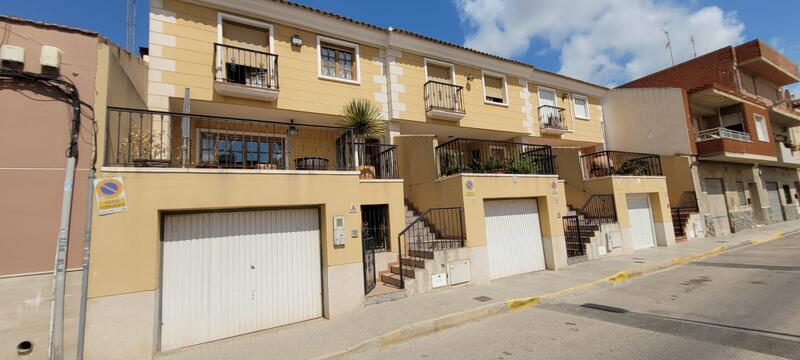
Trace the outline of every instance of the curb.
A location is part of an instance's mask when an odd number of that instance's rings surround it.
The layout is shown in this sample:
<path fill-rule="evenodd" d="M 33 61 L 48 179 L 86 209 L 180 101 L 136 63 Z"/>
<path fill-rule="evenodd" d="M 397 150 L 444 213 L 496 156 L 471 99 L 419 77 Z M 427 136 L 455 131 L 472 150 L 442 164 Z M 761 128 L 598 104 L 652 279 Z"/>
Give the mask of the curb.
<path fill-rule="evenodd" d="M 776 232 L 772 235 L 752 240 L 741 241 L 730 245 L 723 245 L 703 253 L 667 260 L 645 269 L 621 271 L 609 277 L 572 287 L 536 296 L 511 299 L 495 302 L 470 309 L 406 325 L 379 336 L 372 338 L 341 351 L 313 358 L 314 360 L 331 359 L 342 359 L 351 354 L 367 351 L 443 330 L 495 315 L 520 311 L 537 305 L 546 299 L 555 298 L 583 290 L 622 283 L 638 277 L 707 257 L 740 248 L 760 244 L 781 238 L 786 234 L 783 232 Z"/>

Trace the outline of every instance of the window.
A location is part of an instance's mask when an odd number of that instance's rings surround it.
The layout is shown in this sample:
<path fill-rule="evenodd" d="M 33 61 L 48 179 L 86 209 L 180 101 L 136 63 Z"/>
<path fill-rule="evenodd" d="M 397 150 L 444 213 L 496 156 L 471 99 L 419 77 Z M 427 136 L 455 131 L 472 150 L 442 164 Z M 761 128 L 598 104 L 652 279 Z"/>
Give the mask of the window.
<path fill-rule="evenodd" d="M 754 114 L 754 116 L 758 140 L 764 142 L 769 142 L 769 139 L 767 127 L 765 119 L 762 115 Z"/>
<path fill-rule="evenodd" d="M 588 99 L 586 96 L 573 94 L 573 103 L 574 107 L 575 117 L 581 119 L 586 119 L 586 120 L 590 119 L 589 106 Z"/>
<path fill-rule="evenodd" d="M 317 39 L 318 57 L 318 75 L 322 78 L 332 79 L 352 83 L 359 83 L 359 49 L 357 45 L 333 39 L 318 37 Z"/>
<path fill-rule="evenodd" d="M 208 166 L 217 166 L 225 168 L 248 168 L 271 169 L 285 168 L 284 161 L 284 143 L 282 138 L 274 137 L 246 135 L 242 134 L 211 131 L 200 131 L 200 164 Z"/>
<path fill-rule="evenodd" d="M 742 182 L 736 182 L 736 188 L 738 197 L 738 201 L 739 205 L 747 205 L 747 199 L 745 191 L 744 183 Z"/>
<path fill-rule="evenodd" d="M 786 203 L 787 204 L 792 204 L 792 197 L 790 187 L 791 186 L 783 184 L 785 185 L 781 186 L 783 187 L 784 195 Z"/>
<path fill-rule="evenodd" d="M 506 82 L 505 76 L 499 75 L 490 75 L 486 73 L 483 76 L 484 90 L 485 102 L 493 104 L 508 105 L 507 99 Z"/>

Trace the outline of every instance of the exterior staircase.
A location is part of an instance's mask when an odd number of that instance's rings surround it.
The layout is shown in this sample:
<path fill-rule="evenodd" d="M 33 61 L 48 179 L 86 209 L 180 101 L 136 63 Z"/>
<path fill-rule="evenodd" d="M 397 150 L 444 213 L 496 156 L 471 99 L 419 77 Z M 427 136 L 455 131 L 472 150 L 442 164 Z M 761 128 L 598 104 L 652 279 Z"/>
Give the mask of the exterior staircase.
<path fill-rule="evenodd" d="M 407 286 L 409 281 L 413 281 L 417 275 L 418 270 L 426 270 L 426 260 L 433 260 L 436 251 L 459 247 L 463 246 L 463 239 L 454 239 L 444 236 L 436 231 L 426 218 L 411 203 L 406 200 L 405 207 L 405 221 L 407 228 L 403 234 L 405 242 L 404 248 L 406 251 L 399 261 L 389 263 L 389 269 L 379 272 L 380 280 L 385 284 L 398 288 L 402 287 L 402 282 L 405 281 Z M 404 279 L 400 277 L 401 271 Z"/>
<path fill-rule="evenodd" d="M 592 195 L 580 209 L 575 209 L 569 204 L 567 214 L 563 219 L 564 232 L 568 258 L 573 258 L 579 261 L 581 257 L 586 257 L 586 252 L 585 245 L 591 243 L 592 239 L 597 236 L 603 224 L 615 223 L 617 220 L 614 204 L 613 195 L 609 194 L 601 194 L 597 195 Z"/>

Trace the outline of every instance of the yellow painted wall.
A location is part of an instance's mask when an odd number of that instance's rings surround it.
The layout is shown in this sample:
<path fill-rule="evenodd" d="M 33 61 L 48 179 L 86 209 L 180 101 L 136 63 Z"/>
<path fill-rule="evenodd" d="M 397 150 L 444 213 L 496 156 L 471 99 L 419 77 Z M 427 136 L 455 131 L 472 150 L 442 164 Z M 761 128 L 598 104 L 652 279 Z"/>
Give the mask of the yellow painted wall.
<path fill-rule="evenodd" d="M 374 93 L 380 91 L 380 86 L 373 81 L 373 76 L 381 74 L 382 65 L 371 60 L 379 55 L 379 49 L 370 46 L 360 45 L 360 76 L 361 84 L 352 84 L 318 78 L 317 63 L 316 34 L 303 30 L 272 22 L 274 29 L 274 53 L 278 55 L 278 67 L 280 94 L 278 100 L 273 103 L 221 96 L 213 91 L 214 77 L 213 69 L 214 65 L 213 44 L 217 39 L 217 10 L 175 0 L 164 0 L 164 9 L 176 12 L 176 23 L 163 23 L 163 33 L 176 37 L 175 47 L 163 46 L 161 57 L 176 60 L 175 71 L 162 71 L 161 82 L 175 85 L 174 93 L 168 96 L 183 97 L 183 87 L 191 87 L 191 95 L 193 99 L 277 109 L 329 114 L 339 114 L 343 105 L 352 98 L 374 99 Z M 290 38 L 296 34 L 303 38 L 303 46 L 298 48 L 290 46 Z"/>
<path fill-rule="evenodd" d="M 576 118 L 574 115 L 574 107 L 572 101 L 572 90 L 556 88 L 556 106 L 564 109 L 564 115 L 567 122 L 567 126 L 572 132 L 565 133 L 560 138 L 566 140 L 599 143 L 603 143 L 602 128 L 601 122 L 602 114 L 602 100 L 599 98 L 582 94 L 577 94 L 587 96 L 589 103 L 590 120 Z M 538 94 L 538 84 L 531 82 L 528 85 L 531 98 L 530 98 L 535 125 L 538 132 L 539 120 L 538 107 L 540 106 Z M 541 136 L 547 138 L 559 138 L 558 136 L 543 134 Z M 547 88 L 553 88 L 549 86 L 541 85 Z"/>
<path fill-rule="evenodd" d="M 590 179 L 586 181 L 586 186 L 594 193 L 613 193 L 616 207 L 619 226 L 622 228 L 630 226 L 626 196 L 629 194 L 649 194 L 654 223 L 662 223 L 671 221 L 671 215 L 667 190 L 666 177 L 631 177 L 615 176 Z"/>

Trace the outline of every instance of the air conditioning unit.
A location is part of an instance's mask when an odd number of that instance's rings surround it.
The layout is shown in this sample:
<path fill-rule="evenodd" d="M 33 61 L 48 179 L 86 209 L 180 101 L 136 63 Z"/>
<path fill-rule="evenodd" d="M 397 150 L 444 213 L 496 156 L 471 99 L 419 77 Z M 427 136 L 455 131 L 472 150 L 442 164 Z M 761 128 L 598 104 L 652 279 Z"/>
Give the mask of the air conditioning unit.
<path fill-rule="evenodd" d="M 0 60 L 5 62 L 24 63 L 24 57 L 25 49 L 22 47 L 10 45 L 2 45 L 0 48 Z"/>
<path fill-rule="evenodd" d="M 59 48 L 45 45 L 41 47 L 40 65 L 44 67 L 48 67 L 57 69 L 60 67 L 61 57 L 62 52 Z"/>

